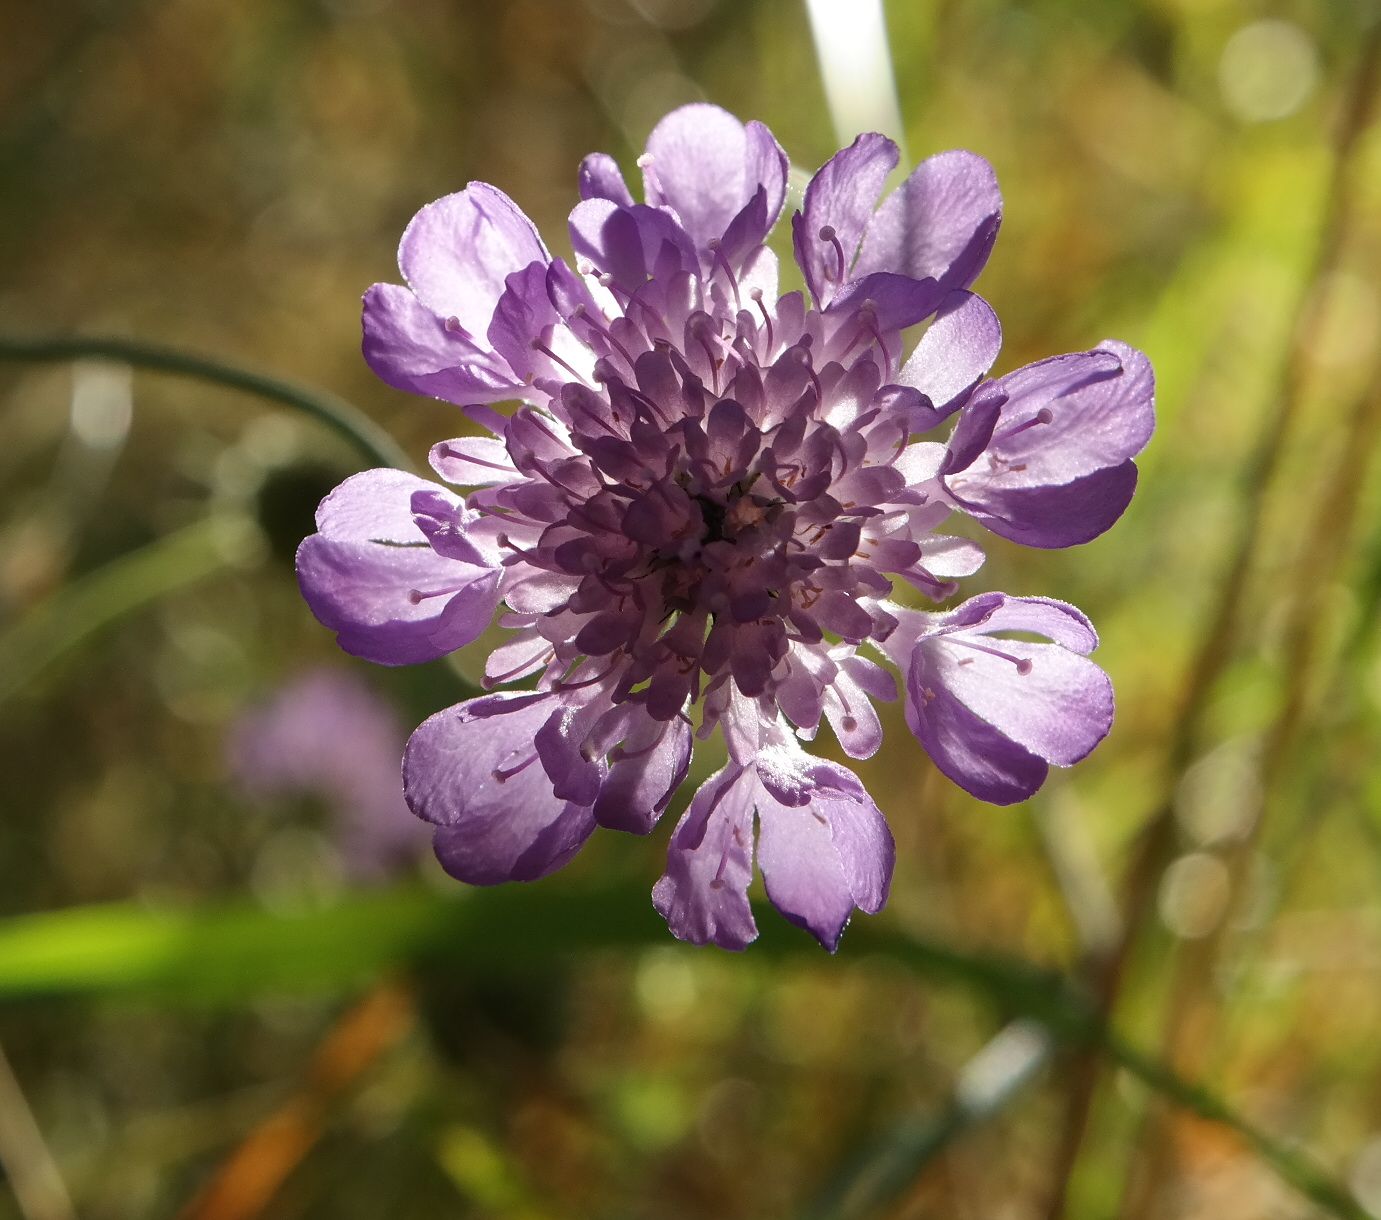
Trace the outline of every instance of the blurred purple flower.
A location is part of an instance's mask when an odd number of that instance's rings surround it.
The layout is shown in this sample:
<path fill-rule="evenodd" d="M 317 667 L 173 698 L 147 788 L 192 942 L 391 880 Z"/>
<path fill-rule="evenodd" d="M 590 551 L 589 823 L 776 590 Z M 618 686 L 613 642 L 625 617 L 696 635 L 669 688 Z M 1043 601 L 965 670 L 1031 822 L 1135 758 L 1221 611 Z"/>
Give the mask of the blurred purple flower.
<path fill-rule="evenodd" d="M 279 688 L 268 701 L 244 711 L 233 724 L 227 738 L 226 755 L 231 779 L 246 797 L 259 803 L 282 796 L 309 796 L 319 798 L 335 814 L 337 839 L 346 867 L 356 877 L 377 876 L 415 856 L 424 838 L 403 797 L 399 758 L 407 733 L 392 707 L 358 678 L 337 670 L 314 668 Z"/>
<path fill-rule="evenodd" d="M 511 637 L 489 656 L 486 686 L 536 677 L 536 691 L 485 695 L 434 715 L 413 734 L 403 762 L 408 803 L 436 828 L 435 851 L 453 876 L 478 884 L 540 877 L 567 862 L 597 825 L 646 834 L 688 773 L 695 705 L 702 739 L 722 729 L 729 762 L 699 789 L 676 829 L 654 902 L 678 937 L 740 949 L 757 934 L 747 896 L 755 851 L 771 902 L 833 950 L 853 910 L 880 910 L 893 872 L 893 841 L 883 818 L 853 773 L 801 749 L 826 719 L 847 755 L 866 759 L 882 741 L 873 701 L 897 697 L 892 675 L 860 652 L 865 643 L 902 672 L 908 723 L 944 773 L 984 800 L 1016 802 L 1093 749 L 1112 723 L 1111 685 L 1086 656 L 1097 638 L 1081 613 L 1058 602 L 984 594 L 946 613 L 925 614 L 892 601 L 896 581 L 938 604 L 984 561 L 975 543 L 935 532 L 957 510 L 1004 537 L 1039 547 L 1069 546 L 1101 534 L 1126 507 L 1153 423 L 1151 370 L 1141 354 L 1114 342 L 984 381 L 1001 345 L 991 308 L 969 290 L 996 238 L 1002 207 L 992 168 L 968 151 L 938 154 L 876 206 L 898 150 L 881 135 L 863 135 L 816 173 L 792 222 L 795 254 L 810 292 L 779 295 L 777 258 L 762 244 L 784 206 L 788 159 L 767 129 L 705 104 L 668 114 L 640 158 L 646 203 L 636 203 L 612 159 L 596 153 L 582 163 L 570 230 L 577 270 L 550 255 L 529 219 L 498 189 L 478 182 L 421 210 L 404 232 L 398 259 L 409 286 L 375 285 L 364 298 L 364 355 L 390 385 L 454 402 L 494 435 L 439 443 L 430 462 L 444 482 L 474 489 L 466 496 L 396 470 L 365 471 L 327 497 L 297 560 L 310 607 L 352 654 L 390 665 L 436 658 L 477 638 L 501 604 Z M 903 330 L 930 322 L 904 362 Z M 914 440 L 955 417 L 948 441 Z M 514 397 L 527 403 L 508 416 L 485 404 Z M 1045 645 L 1004 639 L 1009 631 L 1042 635 Z"/>

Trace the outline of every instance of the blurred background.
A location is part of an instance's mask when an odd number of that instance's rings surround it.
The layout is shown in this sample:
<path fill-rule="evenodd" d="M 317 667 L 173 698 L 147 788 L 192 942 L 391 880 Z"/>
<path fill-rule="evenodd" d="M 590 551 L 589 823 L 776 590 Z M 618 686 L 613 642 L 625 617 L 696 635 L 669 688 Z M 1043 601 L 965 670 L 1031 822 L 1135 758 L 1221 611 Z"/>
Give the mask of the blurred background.
<path fill-rule="evenodd" d="M 935 0 L 815 5 L 832 74 L 828 94 L 803 0 L 78 0 L 0 8 L 0 1164 L 0 1216 L 22 1218 L 681 1217 L 1246 1218 L 1381 1214 L 1381 495 L 1381 137 L 1375 4 L 1354 0 Z M 997 542 L 975 583 L 1074 601 L 1095 619 L 1120 703 L 1114 734 L 1091 758 L 1015 809 L 984 808 L 937 777 L 891 707 L 888 745 L 859 771 L 892 823 L 900 851 L 890 907 L 849 931 L 836 958 L 765 913 L 763 943 L 739 957 L 676 944 L 649 907 L 665 844 L 606 834 L 541 886 L 471 893 L 439 876 L 397 792 L 397 752 L 411 726 L 461 695 L 447 665 L 386 672 L 343 657 L 298 599 L 290 558 L 320 496 L 365 459 L 311 419 L 261 399 L 108 361 L 30 361 L 14 339 L 104 333 L 176 345 L 338 394 L 358 405 L 414 455 L 459 430 L 455 408 L 398 394 L 373 379 L 358 353 L 360 293 L 394 277 L 397 236 L 419 205 L 477 178 L 502 186 L 562 253 L 579 157 L 602 148 L 631 168 L 649 128 L 671 106 L 702 97 L 771 126 L 803 178 L 870 121 L 905 141 L 908 164 L 950 146 L 976 149 L 996 165 L 1008 212 L 981 289 L 1005 323 L 999 371 L 1113 336 L 1145 348 L 1159 375 L 1159 425 L 1131 511 L 1108 536 L 1066 553 L 1024 552 Z"/>

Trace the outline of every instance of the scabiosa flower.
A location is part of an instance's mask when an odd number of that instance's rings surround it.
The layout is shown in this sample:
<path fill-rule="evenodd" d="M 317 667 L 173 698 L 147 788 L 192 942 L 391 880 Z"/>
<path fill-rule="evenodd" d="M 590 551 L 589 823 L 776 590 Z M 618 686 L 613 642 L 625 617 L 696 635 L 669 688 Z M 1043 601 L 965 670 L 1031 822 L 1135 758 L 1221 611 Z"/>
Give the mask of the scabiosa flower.
<path fill-rule="evenodd" d="M 757 934 L 747 895 L 755 856 L 773 905 L 832 950 L 854 909 L 875 913 L 886 901 L 895 850 L 885 819 L 852 772 L 803 750 L 825 720 L 849 757 L 873 755 L 883 736 L 874 703 L 898 697 L 887 661 L 901 673 L 907 723 L 945 775 L 981 798 L 1005 804 L 1031 795 L 1048 771 L 1081 760 L 1110 729 L 1110 681 L 1087 657 L 1097 639 L 1085 616 L 1062 602 L 989 593 L 936 613 L 903 602 L 946 603 L 985 558 L 976 544 L 941 532 L 953 513 L 966 514 L 995 534 L 1037 547 L 1064 547 L 1101 534 L 1127 506 L 1153 422 L 1151 370 L 1142 355 L 1116 342 L 985 380 L 1000 348 L 1000 324 L 969 287 L 985 263 L 1001 221 L 1001 199 L 989 164 L 963 150 L 930 157 L 877 207 L 898 149 L 881 135 L 863 135 L 813 176 L 791 228 L 806 292 L 779 292 L 777 259 L 764 243 L 786 200 L 787 158 L 766 127 L 696 104 L 660 121 L 641 160 L 644 202 L 638 204 L 609 156 L 586 158 L 569 227 L 576 266 L 552 256 L 523 212 L 497 188 L 477 182 L 422 209 L 404 232 L 398 259 L 408 286 L 376 285 L 364 298 L 364 355 L 388 384 L 455 403 L 493 435 L 444 441 L 430 453 L 436 475 L 469 494 L 390 469 L 355 475 L 327 498 L 297 560 L 305 598 L 347 651 L 386 665 L 433 659 L 474 640 L 495 615 L 512 634 L 488 657 L 486 687 L 528 680 L 533 689 L 487 694 L 436 714 L 414 733 L 403 759 L 408 804 L 435 827 L 435 851 L 449 873 L 474 884 L 538 878 L 567 862 L 597 826 L 648 833 L 687 774 L 694 739 L 722 733 L 728 760 L 695 794 L 674 832 L 654 903 L 679 938 L 741 949 Z M 506 415 L 489 405 L 510 398 L 526 404 Z M 908 354 L 904 332 L 927 324 Z"/>
<path fill-rule="evenodd" d="M 379 879 L 397 866 L 415 860 L 426 838 L 419 840 L 419 826 L 405 804 L 396 760 L 407 736 L 394 708 L 354 675 L 333 669 L 315 668 L 297 674 L 260 703 L 245 709 L 232 723 L 226 739 L 226 767 L 235 786 L 247 799 L 261 804 L 281 796 L 313 796 L 322 800 L 336 819 L 332 829 L 346 869 L 357 879 Z"/>

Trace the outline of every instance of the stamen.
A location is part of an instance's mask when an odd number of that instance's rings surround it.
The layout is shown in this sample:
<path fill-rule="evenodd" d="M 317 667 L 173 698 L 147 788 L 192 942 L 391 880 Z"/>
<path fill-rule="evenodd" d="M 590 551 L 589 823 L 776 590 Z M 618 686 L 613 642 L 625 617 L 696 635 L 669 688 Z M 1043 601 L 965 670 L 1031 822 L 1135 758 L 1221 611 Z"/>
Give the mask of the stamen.
<path fill-rule="evenodd" d="M 737 308 L 742 309 L 742 301 L 738 282 L 727 260 L 722 253 L 720 239 L 712 238 L 706 243 L 713 254 L 715 262 L 723 271 L 730 283 Z"/>
<path fill-rule="evenodd" d="M 841 243 L 833 226 L 825 225 L 819 231 L 818 235 L 821 240 L 833 245 L 836 256 L 836 268 L 832 276 L 827 269 L 825 273 L 826 279 L 833 283 L 842 284 L 845 276 L 845 254 Z"/>
<path fill-rule="evenodd" d="M 439 447 L 442 454 L 447 457 L 464 461 L 468 463 L 500 471 L 510 472 L 514 469 L 511 464 L 507 465 L 488 461 L 459 451 L 447 444 L 443 443 Z"/>
<path fill-rule="evenodd" d="M 724 362 L 722 358 L 717 356 L 707 333 L 713 325 L 707 315 L 700 315 L 692 325 L 692 333 L 704 351 L 710 363 L 712 374 L 712 390 L 717 396 L 720 390 L 720 380 L 719 375 Z M 717 328 L 713 326 L 713 338 L 717 341 L 722 340 Z"/>
<path fill-rule="evenodd" d="M 457 592 L 464 588 L 465 584 L 454 586 L 449 586 L 431 590 L 410 589 L 408 595 L 408 599 L 411 604 L 418 605 L 423 601 L 440 596 L 446 596 Z"/>
<path fill-rule="evenodd" d="M 501 784 L 521 772 L 538 759 L 535 752 L 523 761 L 510 768 L 496 768 L 492 773 L 495 780 Z"/>
<path fill-rule="evenodd" d="M 949 643 L 972 649 L 995 657 L 1013 664 L 1018 674 L 1024 676 L 1030 673 L 1032 669 L 1032 662 L 1026 658 L 1019 658 L 995 648 L 984 645 L 952 634 L 948 639 Z"/>
<path fill-rule="evenodd" d="M 578 381 L 587 386 L 591 383 L 565 360 L 554 352 L 547 346 L 535 339 L 531 341 L 532 349 L 544 355 L 552 361 L 566 370 Z"/>
<path fill-rule="evenodd" d="M 647 411 L 651 414 L 665 426 L 669 427 L 673 421 L 663 412 L 661 407 L 649 396 L 642 392 L 631 387 L 625 386 L 625 391 L 636 403 L 645 407 Z"/>
<path fill-rule="evenodd" d="M 730 837 L 726 843 L 716 872 L 710 883 L 710 888 L 714 890 L 722 889 L 724 885 L 724 876 L 726 872 L 730 852 L 737 841 L 735 827 L 735 835 Z"/>
<path fill-rule="evenodd" d="M 536 558 L 534 550 L 524 548 L 511 541 L 507 534 L 501 533 L 496 537 L 496 544 L 501 548 L 509 550 L 515 554 L 536 562 Z"/>
<path fill-rule="evenodd" d="M 582 319 L 621 355 L 631 370 L 634 365 L 633 359 L 625 347 L 612 332 L 606 322 L 601 322 L 594 317 L 582 302 L 573 312 L 573 317 Z"/>
<path fill-rule="evenodd" d="M 486 674 L 485 685 L 494 685 L 501 684 L 510 680 L 523 671 L 550 664 L 557 657 L 554 648 L 548 648 L 545 653 L 535 658 L 529 658 L 506 672 L 491 676 Z"/>
<path fill-rule="evenodd" d="M 872 335 L 878 346 L 881 350 L 888 368 L 892 367 L 893 357 L 879 328 L 876 311 L 871 301 L 866 301 L 860 312 L 860 317 L 862 324 Z"/>
<path fill-rule="evenodd" d="M 1042 407 L 1032 418 L 1020 424 L 1014 426 L 1001 433 L 994 435 L 990 444 L 996 444 L 1004 442 L 1033 427 L 1053 422 L 1053 412 L 1047 407 Z"/>
<path fill-rule="evenodd" d="M 759 288 L 755 288 L 750 291 L 750 298 L 754 301 L 762 315 L 766 330 L 767 344 L 767 350 L 763 360 L 769 359 L 775 345 L 774 329 L 771 317 L 765 306 L 763 291 Z"/>
<path fill-rule="evenodd" d="M 814 368 L 809 346 L 804 341 L 804 336 L 802 343 L 792 349 L 796 354 L 796 358 L 804 365 L 816 392 L 817 398 L 817 406 L 823 404 L 824 396 L 822 385 Z"/>

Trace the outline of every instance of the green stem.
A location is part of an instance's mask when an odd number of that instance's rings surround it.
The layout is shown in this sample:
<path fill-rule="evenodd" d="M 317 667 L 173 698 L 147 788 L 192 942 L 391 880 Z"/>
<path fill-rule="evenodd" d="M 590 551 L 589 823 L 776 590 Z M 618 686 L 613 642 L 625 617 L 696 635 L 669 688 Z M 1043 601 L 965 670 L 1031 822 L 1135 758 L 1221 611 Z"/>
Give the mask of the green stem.
<path fill-rule="evenodd" d="M 0 704 L 4 703 L 74 647 L 124 615 L 178 589 L 195 583 L 247 554 L 254 534 L 250 522 L 232 517 L 212 517 L 195 522 L 112 561 L 58 591 L 30 610 L 19 622 L 0 635 Z"/>
<path fill-rule="evenodd" d="M 331 394 L 172 347 L 112 336 L 21 336 L 0 334 L 0 360 L 50 362 L 92 359 L 113 361 L 152 371 L 193 378 L 255 395 L 296 409 L 333 429 L 374 463 L 409 471 L 412 467 L 403 451 L 384 430 L 347 401 Z"/>

